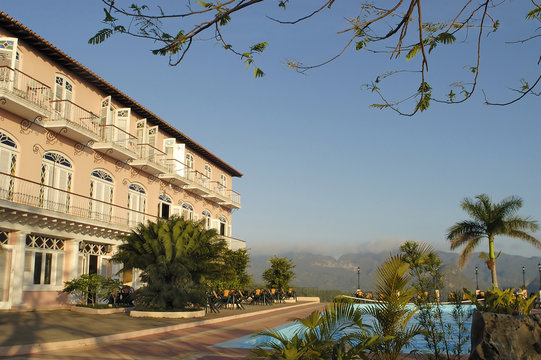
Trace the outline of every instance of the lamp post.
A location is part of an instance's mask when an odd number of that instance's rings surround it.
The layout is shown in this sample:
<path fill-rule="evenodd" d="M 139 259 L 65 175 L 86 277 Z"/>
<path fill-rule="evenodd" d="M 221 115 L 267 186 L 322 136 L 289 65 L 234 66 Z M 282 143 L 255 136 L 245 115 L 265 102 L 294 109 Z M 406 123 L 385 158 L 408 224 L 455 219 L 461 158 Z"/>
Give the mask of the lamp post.
<path fill-rule="evenodd" d="M 525 266 L 522 267 L 523 281 L 523 286 L 522 284 L 523 289 L 527 288 L 525 286 Z"/>
<path fill-rule="evenodd" d="M 360 289 L 360 268 L 358 265 L 357 270 L 357 289 Z"/>
<path fill-rule="evenodd" d="M 541 261 L 538 265 L 538 268 L 540 276 L 540 283 L 539 287 L 540 293 L 541 291 Z"/>
<path fill-rule="evenodd" d="M 475 269 L 476 283 L 476 290 L 479 290 L 478 277 L 478 268 L 476 265 Z"/>

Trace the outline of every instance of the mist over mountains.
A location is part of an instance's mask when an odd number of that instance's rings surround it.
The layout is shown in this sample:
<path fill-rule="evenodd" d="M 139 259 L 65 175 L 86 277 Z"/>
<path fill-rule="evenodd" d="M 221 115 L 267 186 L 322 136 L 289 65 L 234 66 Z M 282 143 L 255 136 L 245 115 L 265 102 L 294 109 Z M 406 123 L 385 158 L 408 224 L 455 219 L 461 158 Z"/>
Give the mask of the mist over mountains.
<path fill-rule="evenodd" d="M 306 252 L 289 252 L 277 253 L 277 256 L 286 257 L 292 260 L 296 265 L 295 271 L 296 275 L 292 285 L 325 289 L 336 289 L 349 293 L 354 291 L 357 287 L 357 267 L 360 267 L 360 289 L 369 290 L 373 288 L 372 283 L 376 267 L 382 263 L 390 252 L 371 253 L 365 252 L 343 255 L 338 258 Z M 452 290 L 466 288 L 475 289 L 475 267 L 478 267 L 479 288 L 485 289 L 489 286 L 491 281 L 490 272 L 486 265 L 478 258 L 479 253 L 472 254 L 470 260 L 463 270 L 458 269 L 458 254 L 436 250 L 443 263 L 442 269 L 446 288 Z M 529 291 L 539 291 L 539 277 L 538 264 L 540 260 L 539 256 L 526 258 L 521 256 L 502 253 L 497 260 L 497 266 L 498 278 L 501 288 L 522 286 L 522 265 L 526 268 L 525 274 L 526 282 Z M 261 277 L 262 272 L 270 266 L 268 260 L 273 254 L 268 255 L 251 255 L 251 267 L 247 270 L 256 282 L 262 282 Z"/>

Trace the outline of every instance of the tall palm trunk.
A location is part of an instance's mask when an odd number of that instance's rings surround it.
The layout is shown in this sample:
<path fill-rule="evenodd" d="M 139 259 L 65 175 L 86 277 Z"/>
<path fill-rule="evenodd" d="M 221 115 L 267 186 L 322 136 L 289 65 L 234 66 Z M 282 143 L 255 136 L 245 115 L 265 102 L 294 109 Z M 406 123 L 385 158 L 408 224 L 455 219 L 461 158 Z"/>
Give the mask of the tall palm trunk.
<path fill-rule="evenodd" d="M 492 284 L 494 288 L 499 288 L 498 283 L 496 269 L 496 261 L 494 247 L 494 236 L 493 234 L 489 234 L 489 260 L 491 265 L 490 267 L 492 280 Z"/>

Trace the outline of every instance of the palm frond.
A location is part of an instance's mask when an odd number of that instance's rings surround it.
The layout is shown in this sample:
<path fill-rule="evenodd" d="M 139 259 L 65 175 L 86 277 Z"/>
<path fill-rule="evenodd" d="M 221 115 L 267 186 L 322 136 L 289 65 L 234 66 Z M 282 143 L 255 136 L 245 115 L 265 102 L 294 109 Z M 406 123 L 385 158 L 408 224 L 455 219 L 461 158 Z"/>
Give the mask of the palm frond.
<path fill-rule="evenodd" d="M 537 239 L 531 235 L 525 232 L 518 230 L 511 230 L 506 233 L 507 236 L 520 239 L 536 247 L 541 249 L 541 242 Z"/>
<path fill-rule="evenodd" d="M 459 269 L 463 269 L 467 262 L 471 254 L 475 249 L 478 245 L 481 239 L 482 238 L 479 237 L 475 238 L 471 238 L 469 242 L 466 245 L 459 257 Z"/>

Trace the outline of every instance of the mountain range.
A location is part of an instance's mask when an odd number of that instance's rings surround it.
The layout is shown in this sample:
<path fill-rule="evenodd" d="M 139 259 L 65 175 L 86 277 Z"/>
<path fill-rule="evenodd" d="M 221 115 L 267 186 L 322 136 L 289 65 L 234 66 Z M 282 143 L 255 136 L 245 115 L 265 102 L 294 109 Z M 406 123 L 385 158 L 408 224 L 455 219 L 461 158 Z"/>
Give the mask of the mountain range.
<path fill-rule="evenodd" d="M 294 270 L 296 275 L 291 285 L 324 289 L 332 289 L 339 290 L 349 293 L 354 291 L 357 287 L 358 276 L 357 267 L 359 267 L 359 284 L 361 289 L 368 290 L 373 288 L 372 284 L 377 266 L 381 264 L 390 253 L 359 253 L 343 255 L 337 258 L 331 256 L 321 255 L 305 252 L 283 252 L 275 255 L 291 259 L 296 266 Z M 478 258 L 479 253 L 472 254 L 469 263 L 461 270 L 458 266 L 458 254 L 449 252 L 436 251 L 443 263 L 442 270 L 446 289 L 453 290 L 465 288 L 475 289 L 476 285 L 475 267 L 478 266 L 478 280 L 480 289 L 485 289 L 489 287 L 491 280 L 490 272 L 485 263 Z M 517 287 L 522 285 L 523 278 L 522 267 L 525 266 L 525 279 L 529 292 L 538 291 L 540 287 L 540 273 L 538 269 L 539 257 L 526 257 L 502 253 L 497 260 L 497 271 L 500 288 Z M 251 255 L 251 266 L 248 270 L 254 281 L 258 283 L 262 282 L 261 274 L 271 264 L 267 261 L 272 255 L 259 255 Z"/>

